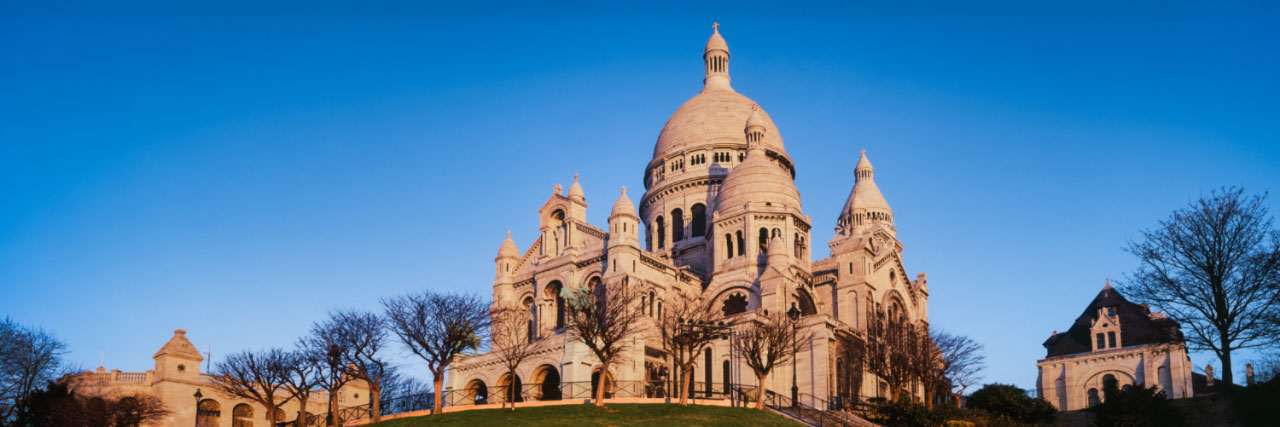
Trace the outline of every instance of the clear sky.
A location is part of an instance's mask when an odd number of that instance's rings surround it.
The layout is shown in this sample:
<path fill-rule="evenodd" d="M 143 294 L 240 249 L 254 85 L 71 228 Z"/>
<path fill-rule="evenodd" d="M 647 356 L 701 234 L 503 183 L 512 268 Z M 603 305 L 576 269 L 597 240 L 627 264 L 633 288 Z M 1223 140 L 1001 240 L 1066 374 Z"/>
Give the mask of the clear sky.
<path fill-rule="evenodd" d="M 666 118 L 702 87 L 701 53 L 714 20 L 731 46 L 733 86 L 770 112 L 797 167 L 797 184 L 814 225 L 815 256 L 824 257 L 838 211 L 851 188 L 858 150 L 866 149 L 877 170 L 877 183 L 893 208 L 908 272 L 930 274 L 929 315 L 934 326 L 970 335 L 987 345 L 987 380 L 1033 387 L 1043 342 L 1053 330 L 1065 330 L 1105 282 L 1135 269 L 1136 259 L 1120 250 L 1127 240 L 1194 198 L 1222 185 L 1241 185 L 1251 192 L 1280 191 L 1280 11 L 1273 5 L 1218 5 L 1037 6 L 990 3 L 963 9 L 952 6 L 809 5 L 786 11 L 751 4 L 635 7 L 587 6 L 534 9 L 491 2 L 467 11 L 408 2 L 356 7 L 334 2 L 256 6 L 230 1 L 211 6 L 50 7 L 47 2 L 7 2 L 0 6 L 0 314 L 46 328 L 69 342 L 74 363 L 133 371 L 149 370 L 153 354 L 177 327 L 216 358 L 234 350 L 288 345 L 331 308 L 377 309 L 379 298 L 425 289 L 491 294 L 494 254 L 508 229 L 523 251 L 537 236 L 537 211 L 555 186 L 581 173 L 592 223 L 602 226 L 621 185 L 640 195 L 642 173 Z M 424 364 L 405 354 L 404 365 L 422 374 Z M 1210 354 L 1196 353 L 1194 364 L 1219 363 Z"/>

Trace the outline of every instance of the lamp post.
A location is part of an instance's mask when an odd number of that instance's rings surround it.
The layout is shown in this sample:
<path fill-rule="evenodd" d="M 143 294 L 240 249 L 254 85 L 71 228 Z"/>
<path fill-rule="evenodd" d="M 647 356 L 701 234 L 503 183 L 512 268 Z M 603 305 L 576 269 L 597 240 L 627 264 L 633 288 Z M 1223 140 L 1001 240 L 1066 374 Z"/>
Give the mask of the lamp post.
<path fill-rule="evenodd" d="M 793 372 L 793 378 L 791 392 L 791 401 L 793 407 L 798 406 L 797 363 L 798 365 L 796 333 L 798 322 L 801 313 L 793 301 L 791 309 L 786 313 L 792 322 L 793 330 L 792 339 L 793 337 L 793 356 L 792 360 Z"/>
<path fill-rule="evenodd" d="M 195 427 L 199 427 L 199 419 L 200 413 L 199 404 L 203 396 L 199 388 L 194 394 L 195 402 L 196 403 L 195 412 L 194 423 Z"/>

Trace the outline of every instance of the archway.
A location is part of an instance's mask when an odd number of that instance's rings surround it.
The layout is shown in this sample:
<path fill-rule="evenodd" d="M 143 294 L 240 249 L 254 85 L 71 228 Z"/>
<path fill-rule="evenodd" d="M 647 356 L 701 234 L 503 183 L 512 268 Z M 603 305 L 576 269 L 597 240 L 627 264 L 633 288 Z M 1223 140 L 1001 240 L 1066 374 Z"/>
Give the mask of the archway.
<path fill-rule="evenodd" d="M 498 380 L 498 388 L 500 391 L 501 395 L 506 402 L 523 402 L 522 390 L 523 388 L 519 375 L 514 376 L 510 374 L 505 374 Z"/>
<path fill-rule="evenodd" d="M 253 427 L 253 415 L 254 417 L 253 409 L 250 405 L 242 403 L 233 407 L 233 414 L 232 427 Z"/>
<path fill-rule="evenodd" d="M 605 375 L 604 398 L 613 398 L 616 390 L 616 385 L 612 375 Z M 598 368 L 592 373 L 591 380 L 592 399 L 596 395 L 599 389 L 600 377 L 600 371 Z"/>
<path fill-rule="evenodd" d="M 565 319 L 565 301 L 561 294 L 563 286 L 560 281 L 553 281 L 544 288 L 544 296 L 548 299 L 554 300 L 554 308 L 555 328 L 559 329 L 564 327 Z"/>
<path fill-rule="evenodd" d="M 204 399 L 197 404 L 197 414 L 196 427 L 218 427 L 220 423 L 220 405 L 217 401 L 210 399 Z"/>
<path fill-rule="evenodd" d="M 474 379 L 467 384 L 465 393 L 468 403 L 479 405 L 488 404 L 488 394 L 487 386 L 481 379 Z"/>
<path fill-rule="evenodd" d="M 539 386 L 535 398 L 537 400 L 560 400 L 562 396 L 561 389 L 561 378 L 557 369 L 550 365 L 542 365 L 534 371 L 533 382 Z"/>

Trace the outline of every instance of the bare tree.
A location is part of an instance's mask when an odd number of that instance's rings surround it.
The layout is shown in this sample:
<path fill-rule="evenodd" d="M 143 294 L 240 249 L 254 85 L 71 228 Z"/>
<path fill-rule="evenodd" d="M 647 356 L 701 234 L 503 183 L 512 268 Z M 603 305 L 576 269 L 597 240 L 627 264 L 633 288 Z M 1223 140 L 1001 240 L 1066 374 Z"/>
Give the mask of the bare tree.
<path fill-rule="evenodd" d="M 1139 259 L 1140 267 L 1128 277 L 1124 290 L 1130 297 L 1148 302 L 1164 311 L 1191 333 L 1185 339 L 1192 349 L 1213 351 L 1222 363 L 1223 382 L 1233 384 L 1232 351 L 1240 349 L 1273 345 L 1280 341 L 1279 325 L 1270 321 L 1280 306 L 1280 231 L 1274 230 L 1266 204 L 1266 194 L 1246 197 L 1243 189 L 1231 187 L 1218 190 L 1175 212 L 1155 228 L 1142 231 L 1142 241 L 1130 241 L 1125 249 Z"/>
<path fill-rule="evenodd" d="M 170 413 L 160 399 L 149 393 L 124 392 L 107 387 L 101 379 L 81 377 L 65 377 L 62 381 L 48 382 L 45 389 L 34 391 L 24 405 L 24 415 L 12 425 L 21 426 L 81 426 L 104 427 L 138 427 L 145 424 L 156 424 Z"/>
<path fill-rule="evenodd" d="M 335 341 L 335 348 L 340 352 L 346 375 L 366 382 L 370 392 L 370 414 L 371 422 L 376 423 L 381 420 L 381 397 L 383 389 L 383 378 L 388 372 L 390 365 L 383 350 L 386 344 L 387 327 L 383 319 L 374 313 L 357 311 L 340 311 L 331 314 L 327 330 Z"/>
<path fill-rule="evenodd" d="M 507 370 L 508 374 L 515 379 L 515 372 L 519 365 L 538 351 L 538 342 L 534 340 L 528 326 L 531 319 L 530 310 L 517 306 L 497 308 L 493 313 L 490 343 L 491 350 Z M 507 400 L 511 400 L 511 410 L 515 410 L 516 399 L 503 399 L 504 409 Z"/>
<path fill-rule="evenodd" d="M 336 411 L 339 407 L 338 400 L 341 389 L 355 378 L 347 373 L 347 365 L 343 360 L 343 353 L 342 346 L 345 341 L 341 339 L 342 329 L 336 316 L 331 315 L 328 319 L 313 324 L 309 333 L 300 340 L 299 351 L 305 353 L 307 358 L 317 361 L 320 365 L 320 380 L 317 385 L 328 393 L 329 398 L 327 403 L 328 411 L 334 425 L 341 427 L 342 421 Z"/>
<path fill-rule="evenodd" d="M 299 403 L 299 412 L 296 427 L 308 427 L 310 421 L 306 407 L 312 392 L 321 387 L 326 381 L 326 356 L 307 351 L 304 341 L 300 341 L 296 349 L 290 356 L 293 362 L 287 368 L 287 374 L 285 382 L 288 386 L 290 392 Z"/>
<path fill-rule="evenodd" d="M 295 362 L 294 354 L 278 348 L 262 351 L 243 351 L 229 355 L 215 365 L 212 380 L 215 387 L 224 394 L 256 402 L 265 408 L 268 418 L 272 418 L 281 406 L 296 397 L 288 385 L 291 369 Z"/>
<path fill-rule="evenodd" d="M 907 332 L 912 335 L 908 339 L 910 362 L 912 375 L 922 388 L 925 405 L 932 408 L 935 395 L 937 390 L 945 380 L 945 376 L 943 355 L 933 339 L 927 323 L 921 323 Z"/>
<path fill-rule="evenodd" d="M 734 349 L 755 375 L 759 386 L 756 398 L 756 409 L 763 409 L 766 390 L 766 381 L 775 367 L 792 363 L 795 359 L 794 343 L 800 341 L 809 341 L 810 335 L 807 331 L 798 331 L 788 317 L 781 311 L 758 316 L 743 323 L 737 333 L 737 339 L 733 343 Z"/>
<path fill-rule="evenodd" d="M 66 345 L 51 334 L 40 329 L 26 327 L 6 317 L 0 324 L 0 425 L 6 424 L 11 420 L 20 416 L 19 412 L 23 401 L 58 375 L 64 367 L 63 358 L 66 352 Z"/>
<path fill-rule="evenodd" d="M 567 288 L 562 291 L 569 310 L 567 314 L 566 330 L 571 333 L 573 339 L 583 343 L 596 357 L 600 362 L 599 384 L 596 388 L 594 402 L 595 406 L 602 406 L 611 365 L 621 361 L 624 352 L 632 343 L 631 337 L 640 329 L 640 322 L 644 315 L 641 305 L 641 288 L 631 282 L 629 276 L 606 283 L 597 284 L 594 289 L 588 289 L 585 284 L 574 288 Z"/>
<path fill-rule="evenodd" d="M 961 401 L 961 397 L 967 388 L 975 384 L 981 379 L 980 374 L 981 370 L 985 368 L 985 356 L 983 352 L 983 345 L 967 336 L 949 333 L 945 331 L 932 332 L 932 340 L 941 355 L 943 377 L 950 382 L 954 399 L 957 404 Z"/>
<path fill-rule="evenodd" d="M 668 353 L 672 356 L 673 364 L 681 370 L 681 383 L 679 401 L 681 405 L 685 405 L 690 392 L 692 372 L 697 363 L 697 356 L 723 335 L 723 332 L 705 326 L 723 326 L 724 317 L 721 310 L 715 310 L 710 299 L 700 295 L 696 297 L 686 297 L 676 298 L 676 302 L 663 312 L 663 316 L 659 319 L 662 342 Z"/>
<path fill-rule="evenodd" d="M 868 370 L 888 385 L 890 401 L 897 401 L 900 395 L 900 391 L 914 377 L 912 367 L 913 349 L 916 336 L 914 329 L 909 322 L 901 318 L 887 317 L 881 312 L 869 325 L 866 357 Z"/>
<path fill-rule="evenodd" d="M 432 414 L 439 414 L 442 408 L 443 384 L 445 372 L 456 356 L 468 349 L 478 349 L 489 326 L 488 303 L 473 295 L 441 294 L 428 291 L 382 300 L 392 330 L 410 351 L 426 361 L 433 377 L 434 395 Z"/>

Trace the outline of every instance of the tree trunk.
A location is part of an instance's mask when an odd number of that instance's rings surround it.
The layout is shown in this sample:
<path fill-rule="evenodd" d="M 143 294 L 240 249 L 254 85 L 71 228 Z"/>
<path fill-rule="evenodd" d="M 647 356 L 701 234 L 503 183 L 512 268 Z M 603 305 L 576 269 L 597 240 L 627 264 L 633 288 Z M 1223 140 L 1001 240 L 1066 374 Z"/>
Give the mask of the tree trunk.
<path fill-rule="evenodd" d="M 681 381 L 682 383 L 681 387 L 679 405 L 686 405 L 688 397 L 690 394 L 690 384 L 692 372 L 686 367 L 682 369 Z"/>
<path fill-rule="evenodd" d="M 444 395 L 443 386 L 443 376 L 433 370 L 433 386 L 435 390 L 433 394 L 433 405 L 431 415 L 442 413 L 443 393 Z M 443 369 L 439 370 L 443 372 Z"/>
<path fill-rule="evenodd" d="M 756 409 L 763 410 L 764 408 L 764 398 L 766 391 L 765 385 L 767 378 L 767 374 L 763 374 L 757 373 L 757 376 L 759 384 L 757 392 L 757 396 Z"/>
<path fill-rule="evenodd" d="M 306 410 L 306 406 L 309 396 L 305 395 L 301 395 L 299 398 L 299 413 L 296 425 L 299 427 L 309 427 L 309 418 L 307 417 L 308 411 Z"/>
<path fill-rule="evenodd" d="M 380 404 L 381 387 L 373 386 L 371 384 L 370 391 L 372 400 L 370 405 L 371 409 L 370 414 L 371 422 L 376 423 L 381 421 Z M 373 383 L 371 380 L 370 383 Z"/>
<path fill-rule="evenodd" d="M 328 405 L 329 407 L 329 412 L 331 420 L 330 425 L 336 427 L 342 427 L 342 421 L 339 413 L 338 412 L 338 400 L 340 389 L 336 389 L 330 392 Z"/>
<path fill-rule="evenodd" d="M 1225 384 L 1219 389 L 1226 390 L 1233 384 L 1231 353 L 1229 347 L 1229 342 L 1225 333 L 1219 335 L 1224 338 L 1220 339 L 1222 351 L 1220 358 L 1222 365 L 1222 382 Z"/>
<path fill-rule="evenodd" d="M 597 385 L 596 395 L 594 399 L 594 405 L 600 407 L 604 406 L 603 400 L 608 380 L 608 370 L 609 366 L 608 362 L 604 362 L 601 367 L 599 378 Z"/>

